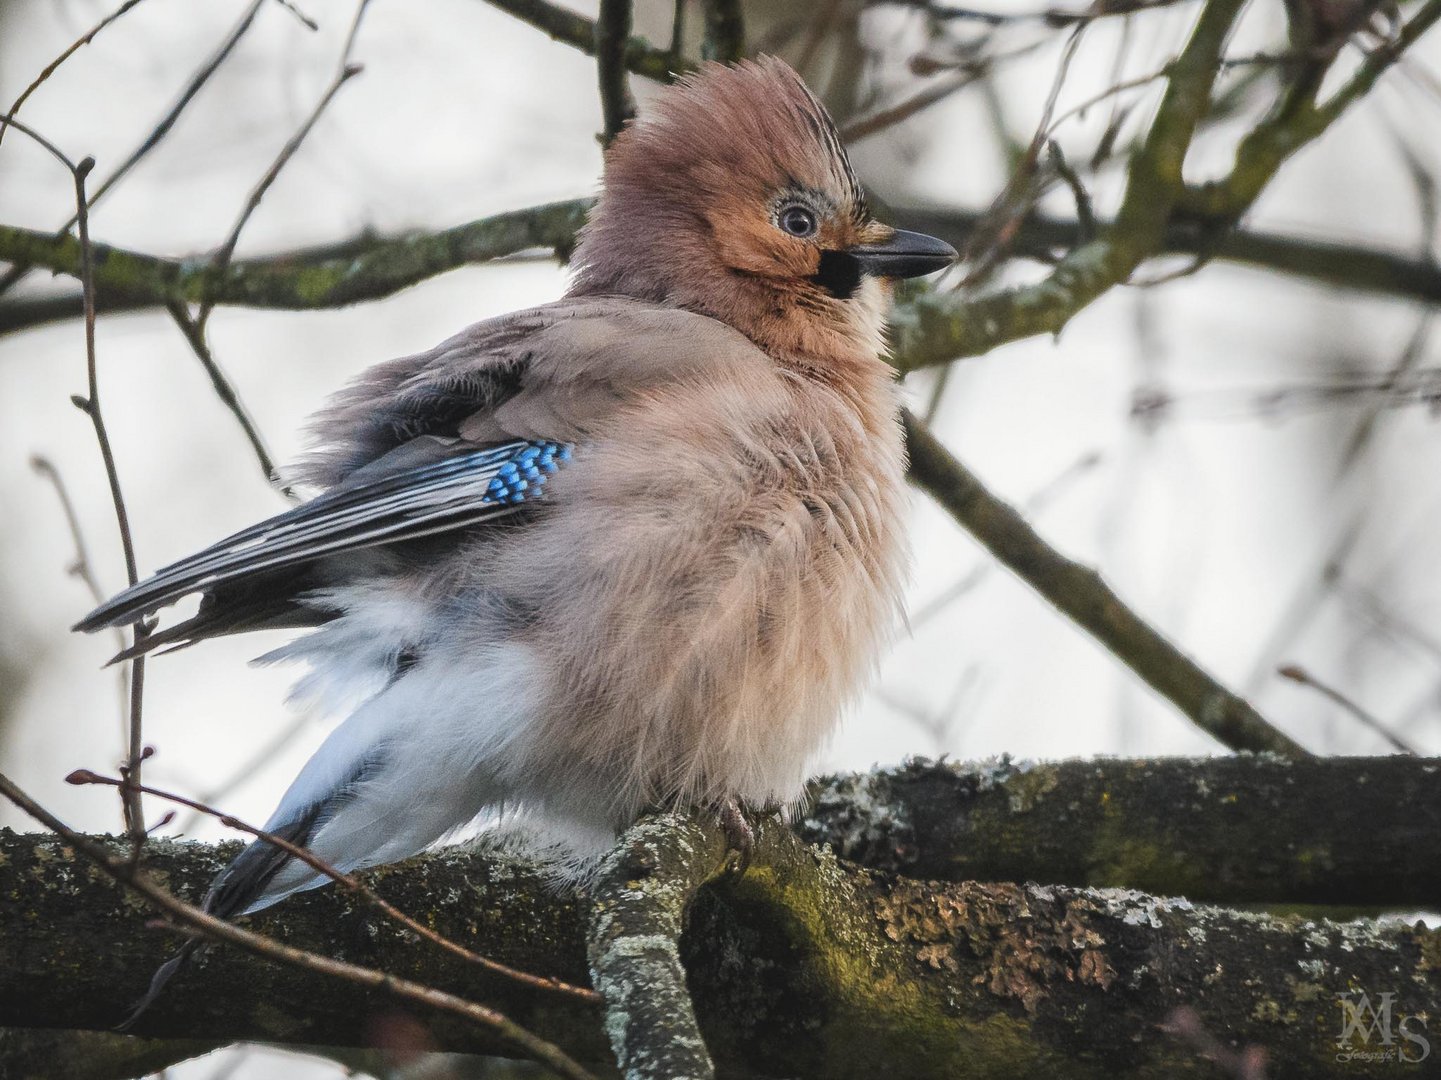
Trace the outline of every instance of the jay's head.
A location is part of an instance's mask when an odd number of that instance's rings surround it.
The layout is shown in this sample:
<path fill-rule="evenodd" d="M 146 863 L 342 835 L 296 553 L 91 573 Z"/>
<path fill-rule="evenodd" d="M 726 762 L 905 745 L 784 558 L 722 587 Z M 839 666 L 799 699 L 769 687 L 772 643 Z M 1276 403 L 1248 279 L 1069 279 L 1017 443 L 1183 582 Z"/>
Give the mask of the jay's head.
<path fill-rule="evenodd" d="M 878 354 L 890 282 L 941 270 L 957 256 L 948 244 L 919 234 L 897 231 L 873 219 L 830 116 L 793 71 L 779 59 L 766 58 L 729 67 L 711 64 L 664 91 L 612 144 L 607 153 L 602 194 L 577 249 L 575 294 L 615 294 L 682 306 L 724 320 L 779 357 L 813 363 L 826 357 Z"/>

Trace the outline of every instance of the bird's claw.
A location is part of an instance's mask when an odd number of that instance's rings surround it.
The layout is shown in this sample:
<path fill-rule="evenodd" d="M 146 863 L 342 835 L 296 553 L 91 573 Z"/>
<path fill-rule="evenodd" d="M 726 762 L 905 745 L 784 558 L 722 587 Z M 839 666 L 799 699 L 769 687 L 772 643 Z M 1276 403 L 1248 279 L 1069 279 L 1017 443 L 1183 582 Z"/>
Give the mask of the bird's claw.
<path fill-rule="evenodd" d="M 720 824 L 726 835 L 728 848 L 736 853 L 737 857 L 733 870 L 737 876 L 743 875 L 749 867 L 754 847 L 755 839 L 754 831 L 745 815 L 739 799 L 733 796 L 727 798 L 721 803 L 719 813 Z"/>

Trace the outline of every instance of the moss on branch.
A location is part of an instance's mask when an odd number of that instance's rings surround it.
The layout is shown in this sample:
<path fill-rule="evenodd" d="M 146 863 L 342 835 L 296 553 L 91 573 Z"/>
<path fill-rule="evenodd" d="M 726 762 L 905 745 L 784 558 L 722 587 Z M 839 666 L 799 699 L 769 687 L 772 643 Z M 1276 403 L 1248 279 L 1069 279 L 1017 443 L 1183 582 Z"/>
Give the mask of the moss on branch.
<path fill-rule="evenodd" d="M 96 288 L 101 302 L 202 303 L 299 309 L 332 308 L 385 297 L 438 273 L 532 249 L 570 250 L 591 200 L 573 200 L 497 215 L 445 230 L 294 254 L 235 261 L 217 270 L 208 256 L 169 260 L 103 244 L 93 244 Z M 30 265 L 73 276 L 80 274 L 80 247 L 75 237 L 0 225 L 0 260 Z"/>
<path fill-rule="evenodd" d="M 742 878 L 717 873 L 723 846 L 714 827 L 696 820 L 637 837 L 627 859 L 639 866 L 653 854 L 657 880 L 671 875 L 674 835 L 705 846 L 704 855 L 676 880 L 710 879 L 693 906 L 679 947 L 701 1030 L 721 1075 L 869 1078 L 878 1072 L 917 1077 L 1044 1075 L 1169 1077 L 1198 1066 L 1190 1047 L 1167 1040 L 1157 1030 L 1177 1005 L 1189 1006 L 1229 1040 L 1268 1047 L 1277 1076 L 1357 1076 L 1355 1064 L 1335 1057 L 1342 1018 L 1336 994 L 1394 992 L 1397 1014 L 1441 1014 L 1441 983 L 1433 973 L 1441 947 L 1426 929 L 1280 919 L 1159 900 L 1140 893 L 1043 885 L 929 883 L 848 866 L 769 819 L 758 822 L 754 864 Z M 0 1024 L 108 1028 L 142 989 L 150 970 L 174 948 L 174 937 L 146 928 L 147 910 L 52 836 L 0 834 L 0 885 L 16 931 L 0 937 Z M 586 970 L 586 905 L 522 863 L 494 855 L 448 851 L 370 874 L 387 898 L 462 942 L 509 962 L 576 980 Z M 208 1039 L 261 1038 L 284 1043 L 361 1044 L 392 1003 L 381 995 L 216 948 L 184 974 L 141 1021 L 138 1034 Z M 610 1058 L 599 1015 L 590 1007 L 495 980 L 372 919 L 335 890 L 295 897 L 251 922 L 282 939 L 488 1000 L 598 1067 Z M 159 841 L 147 848 L 150 867 L 183 892 L 195 894 L 234 848 Z M 438 1048 L 471 1052 L 496 1050 L 484 1034 L 448 1018 L 427 1017 Z"/>
<path fill-rule="evenodd" d="M 294 310 L 337 306 L 381 298 L 436 275 L 526 249 L 478 242 L 491 235 L 494 219 L 486 218 L 432 234 L 396 237 L 360 236 L 335 244 L 232 263 L 223 281 L 208 280 L 196 272 L 204 258 L 170 259 L 100 246 L 101 252 L 116 252 L 114 267 L 98 287 L 97 306 L 102 313 L 161 307 L 176 296 L 195 301 Z M 1441 305 L 1441 265 L 1376 248 L 1247 230 L 1216 229 L 1179 211 L 1166 230 L 1162 253 L 1199 255 L 1332 286 Z M 920 290 L 908 294 L 896 310 L 895 361 L 902 371 L 981 354 L 1008 341 L 1061 329 L 1073 314 L 1070 303 L 1044 303 L 1051 291 L 1003 293 L 958 302 L 953 296 Z M 0 261 L 20 261 L 22 252 L 36 258 L 36 265 L 60 274 L 78 274 L 78 254 L 74 246 L 49 234 L 0 226 Z M 79 293 L 0 301 L 0 334 L 83 316 Z M 1018 253 L 1047 257 L 1080 243 L 1083 233 L 1080 222 L 1032 214 L 1021 221 L 1013 242 Z M 977 211 L 894 207 L 891 219 L 900 227 L 931 233 L 961 246 L 984 215 Z M 574 245 L 574 234 L 592 200 L 581 199 L 501 216 L 512 219 L 537 214 L 555 218 L 536 228 L 537 247 L 566 252 Z M 316 296 L 304 284 L 338 277 L 357 265 L 367 272 L 351 280 L 350 288 Z"/>

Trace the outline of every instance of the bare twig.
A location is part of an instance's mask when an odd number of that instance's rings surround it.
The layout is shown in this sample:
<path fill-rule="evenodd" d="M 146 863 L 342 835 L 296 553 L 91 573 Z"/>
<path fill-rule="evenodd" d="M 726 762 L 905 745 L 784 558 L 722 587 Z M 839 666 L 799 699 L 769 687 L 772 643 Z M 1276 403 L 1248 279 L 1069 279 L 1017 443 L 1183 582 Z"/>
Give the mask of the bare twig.
<path fill-rule="evenodd" d="M 86 396 L 74 395 L 71 401 L 90 417 L 105 469 L 120 537 L 129 584 L 136 584 L 138 575 L 131 528 L 112 449 L 100 406 L 95 331 L 96 320 L 93 253 L 88 234 L 88 205 L 85 182 L 95 163 L 88 157 L 76 163 L 49 141 L 11 115 L 2 122 L 27 135 L 70 171 L 73 179 L 77 211 L 79 258 L 84 310 L 84 327 L 88 391 Z M 127 759 L 123 769 L 126 778 L 138 784 L 141 764 L 145 755 L 142 738 L 144 671 L 143 656 L 131 662 Z M 122 792 L 127 833 L 137 854 L 146 837 L 141 800 L 138 792 L 128 785 Z M 139 641 L 149 631 L 139 622 L 133 629 L 133 643 Z"/>
<path fill-rule="evenodd" d="M 267 484 L 273 485 L 279 483 L 279 474 L 262 435 L 231 381 L 215 359 L 208 342 L 205 329 L 198 320 L 191 317 L 184 304 L 178 301 L 169 301 L 166 307 L 210 379 L 216 395 L 238 422 L 255 455 Z M 291 487 L 283 486 L 278 489 L 287 498 L 296 498 Z"/>
<path fill-rule="evenodd" d="M 47 480 L 57 495 L 75 550 L 75 555 L 67 567 L 67 573 L 83 582 L 95 604 L 103 603 L 107 597 L 95 574 L 80 524 L 67 488 L 54 463 L 40 454 L 33 454 L 30 459 L 32 469 Z M 122 650 L 125 646 L 123 634 L 116 628 L 117 644 Z"/>
<path fill-rule="evenodd" d="M 1198 726 L 1224 745 L 1236 750 L 1271 751 L 1293 758 L 1306 756 L 1305 749 L 1269 723 L 1248 702 L 1229 691 L 1133 611 L 1117 596 L 1095 571 L 1064 557 L 1041 538 L 1021 515 L 989 491 L 907 410 L 904 415 L 910 459 L 910 478 L 1007 567 L 1093 637 Z"/>
<path fill-rule="evenodd" d="M 119 8 L 101 20 L 87 32 L 78 38 L 45 67 L 17 98 L 10 107 L 9 113 L 12 117 L 17 114 L 28 99 L 67 59 L 80 49 L 90 43 L 100 32 L 138 4 L 142 0 L 126 0 Z M 5 123 L 0 123 L 0 141 L 3 141 L 6 128 Z"/>
<path fill-rule="evenodd" d="M 1277 668 L 1277 674 L 1291 681 L 1314 690 L 1340 707 L 1363 725 L 1377 734 L 1399 752 L 1413 756 L 1419 756 L 1420 752 L 1395 735 L 1387 726 L 1357 703 L 1337 689 L 1319 680 L 1304 668 L 1296 664 L 1286 664 Z"/>
<path fill-rule="evenodd" d="M 1081 24 L 1068 36 L 1034 135 L 1003 188 L 994 201 L 981 227 L 977 228 L 962 250 L 962 261 L 970 266 L 961 285 L 966 287 L 972 286 L 987 276 L 1006 257 L 1022 220 L 1042 193 L 1032 182 L 1038 166 L 1040 155 L 1050 136 L 1055 107 L 1080 43 L 1084 28 Z"/>
<path fill-rule="evenodd" d="M 601 0 L 598 19 L 595 24 L 595 54 L 604 128 L 602 142 L 608 145 L 635 114 L 635 103 L 630 91 L 625 60 L 625 45 L 630 35 L 632 16 L 632 0 Z"/>
<path fill-rule="evenodd" d="M 1043 22 L 1052 26 L 1062 26 L 1082 24 L 1113 16 L 1126 16 L 1142 12 L 1168 7 L 1187 0 L 1108 0 L 1091 3 L 1083 11 L 1073 11 L 1056 8 L 1017 12 L 1003 12 L 965 7 L 936 0 L 868 0 L 869 4 L 875 6 L 897 6 L 914 8 L 941 22 L 954 21 L 976 22 L 991 26 L 999 26 L 1019 22 Z"/>
<path fill-rule="evenodd" d="M 341 88 L 362 70 L 361 66 L 350 63 L 350 58 L 369 0 L 360 0 L 344 45 L 336 74 L 307 118 L 285 144 L 260 180 L 252 190 L 231 231 L 212 258 L 212 271 L 217 277 L 222 276 L 229 265 L 245 225 L 283 169 L 295 154 Z M 213 304 L 203 302 L 196 322 L 202 338 Z"/>
<path fill-rule="evenodd" d="M 455 956 L 500 975 L 536 989 L 558 992 L 589 1002 L 600 1002 L 600 996 L 596 991 L 567 983 L 561 980 L 527 973 L 471 951 L 406 915 L 356 878 L 339 870 L 310 850 L 269 832 L 250 825 L 210 805 L 166 790 L 143 785 L 136 785 L 143 792 L 217 819 L 221 824 L 253 836 L 283 851 L 314 869 L 392 920 Z M 103 776 L 87 769 L 79 769 L 68 775 L 65 781 L 73 785 L 100 785 L 120 788 L 126 786 L 124 780 Z"/>
<path fill-rule="evenodd" d="M 1 773 L 0 795 L 59 836 L 105 874 L 136 892 L 169 918 L 208 939 L 227 943 L 272 961 L 352 982 L 465 1019 L 490 1029 L 531 1057 L 573 1080 L 596 1080 L 591 1074 L 554 1045 L 539 1038 L 490 1007 L 399 977 L 298 949 L 228 923 L 178 899 L 150 878 L 135 861 L 114 858 L 94 841 L 67 826 Z"/>
<path fill-rule="evenodd" d="M 1047 139 L 1048 160 L 1051 166 L 1070 191 L 1075 205 L 1079 229 L 1077 238 L 1081 244 L 1088 243 L 1098 234 L 1091 198 L 1076 170 L 1068 163 L 1058 143 L 1051 139 Z"/>
<path fill-rule="evenodd" d="M 842 126 L 840 133 L 844 141 L 854 143 L 888 129 L 947 99 L 976 80 L 980 73 L 970 68 L 963 68 L 938 78 L 935 82 L 897 103 L 849 121 Z"/>
<path fill-rule="evenodd" d="M 94 205 L 158 145 L 168 134 L 190 103 L 228 57 L 246 33 L 265 0 L 252 0 L 251 4 L 217 49 L 192 77 L 170 109 L 142 142 L 125 160 L 89 197 L 88 207 Z M 32 265 L 20 259 L 0 279 L 1 296 L 29 272 Z M 78 214 L 69 219 L 56 233 L 56 239 L 64 237 L 79 221 Z M 0 134 L 5 126 L 0 123 Z"/>
<path fill-rule="evenodd" d="M 81 253 L 81 276 L 85 307 L 85 333 L 87 376 L 87 397 L 71 399 L 90 417 L 105 469 L 124 557 L 128 584 L 133 585 L 138 581 L 138 570 L 128 512 L 120 484 L 116 463 L 101 409 L 95 336 L 96 313 L 94 300 L 93 255 L 88 232 L 88 209 L 85 180 L 94 163 L 88 157 L 74 169 L 79 244 Z M 124 772 L 127 782 L 122 795 L 127 831 L 137 853 L 146 838 L 142 801 L 138 789 L 144 756 L 143 733 L 144 655 L 138 655 L 131 661 L 128 748 Z M 132 627 L 132 645 L 137 644 L 150 632 L 142 622 Z"/>
<path fill-rule="evenodd" d="M 78 579 L 84 584 L 95 605 L 103 603 L 107 596 L 96 576 L 80 524 L 67 488 L 56 466 L 47 458 L 37 454 L 31 457 L 31 467 L 49 482 L 56 494 L 75 548 L 75 554 L 66 571 L 69 575 Z M 127 669 L 122 665 L 116 668 L 119 697 L 119 715 L 123 731 L 129 731 L 127 722 L 129 685 Z M 113 632 L 118 650 L 123 651 L 127 644 L 122 628 L 114 627 Z"/>
<path fill-rule="evenodd" d="M 253 0 L 211 56 L 193 75 L 171 107 L 141 143 L 92 193 L 88 205 L 95 205 L 166 137 L 194 98 L 225 62 L 248 31 L 265 0 Z M 60 230 L 66 231 L 78 222 L 78 214 Z"/>

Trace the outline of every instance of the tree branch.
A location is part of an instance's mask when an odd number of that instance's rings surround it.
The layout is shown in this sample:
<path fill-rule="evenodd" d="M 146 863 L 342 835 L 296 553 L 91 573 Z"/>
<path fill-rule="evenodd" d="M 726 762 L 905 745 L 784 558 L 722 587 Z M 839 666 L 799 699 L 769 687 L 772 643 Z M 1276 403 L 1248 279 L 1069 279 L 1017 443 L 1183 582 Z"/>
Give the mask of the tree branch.
<path fill-rule="evenodd" d="M 630 91 L 625 60 L 625 46 L 630 34 L 632 19 L 632 0 L 601 0 L 599 16 L 595 24 L 595 56 L 604 127 L 603 139 L 607 146 L 635 114 L 635 103 Z"/>
<path fill-rule="evenodd" d="M 1410 257 L 1401 253 L 1342 242 L 1311 239 L 1255 230 L 1217 229 L 1177 211 L 1167 225 L 1160 254 L 1190 254 L 1272 271 L 1331 286 L 1415 300 L 1434 305 L 1441 304 L 1441 266 L 1429 259 Z M 1056 253 L 1088 241 L 1082 222 L 1033 213 L 1021 220 L 1011 247 L 1019 254 L 1049 259 Z M 960 248 L 985 215 L 977 211 L 893 206 L 892 221 L 897 227 L 934 234 Z M 976 327 L 976 344 L 963 346 L 958 356 L 978 355 L 990 347 L 985 342 L 983 328 Z M 1094 226 L 1102 231 L 1114 228 L 1114 221 L 1098 221 Z"/>
<path fill-rule="evenodd" d="M 715 1071 L 699 1029 L 679 953 L 682 932 L 695 893 L 725 865 L 726 846 L 717 832 L 696 827 L 682 814 L 665 814 L 644 819 L 628 830 L 600 868 L 593 890 L 588 933 L 588 953 L 593 984 L 606 1000 L 606 1029 L 625 1080 L 710 1080 Z"/>
<path fill-rule="evenodd" d="M 435 274 L 536 248 L 569 251 L 591 200 L 571 200 L 493 216 L 439 232 L 361 241 L 264 258 L 238 260 L 222 268 L 213 267 L 207 258 L 168 259 L 94 243 L 95 281 L 101 303 L 137 304 L 204 303 L 295 309 L 332 308 L 388 296 Z M 72 276 L 80 275 L 80 248 L 75 238 L 0 224 L 0 260 L 32 264 Z"/>
<path fill-rule="evenodd" d="M 568 45 L 591 57 L 596 55 L 596 26 L 595 21 L 543 0 L 486 0 L 489 4 L 546 33 L 551 39 Z M 623 56 L 626 68 L 636 74 L 662 82 L 671 82 L 674 76 L 693 69 L 693 64 L 672 52 L 656 48 L 643 38 L 629 35 L 625 40 Z"/>
<path fill-rule="evenodd" d="M 900 369 L 907 371 L 985 352 L 1007 342 L 1046 333 L 1059 333 L 1074 315 L 1117 284 L 1124 283 L 1143 262 L 1166 249 L 1168 232 L 1179 220 L 1208 222 L 1210 237 L 1219 238 L 1246 211 L 1292 153 L 1324 132 L 1348 107 L 1363 96 L 1392 62 L 1441 16 L 1441 0 L 1429 0 L 1392 43 L 1378 50 L 1324 107 L 1292 107 L 1286 100 L 1243 139 L 1230 177 L 1199 189 L 1187 188 L 1182 169 L 1192 137 L 1208 110 L 1221 48 L 1241 6 L 1238 0 L 1211 0 L 1202 11 L 1187 46 L 1168 70 L 1167 88 L 1145 141 L 1128 168 L 1126 193 L 1115 221 L 1095 240 L 1073 249 L 1043 281 L 972 298 L 954 292 L 921 294 L 905 307 L 893 324 L 894 349 Z M 1360 275 L 1365 279 L 1378 268 L 1373 265 Z"/>
<path fill-rule="evenodd" d="M 1038 881 L 1078 886 L 1121 887 L 1224 904 L 1342 905 L 1373 908 L 1428 908 L 1441 896 L 1441 864 L 1417 854 L 1441 829 L 1441 762 L 1403 757 L 1284 759 L 1263 755 L 1184 759 L 948 763 L 919 760 L 900 766 L 818 779 L 811 788 L 811 806 L 796 831 L 809 842 L 829 844 L 840 856 L 871 868 L 924 879 Z"/>
<path fill-rule="evenodd" d="M 1187 1005 L 1230 1040 L 1267 1047 L 1279 1077 L 1355 1076 L 1355 1063 L 1337 1061 L 1338 994 L 1395 992 L 1397 1014 L 1441 1014 L 1441 984 L 1428 974 L 1441 951 L 1436 935 L 1422 927 L 1318 924 L 1204 908 L 1134 893 L 1029 885 L 931 884 L 854 870 L 765 819 L 758 823 L 756 857 L 744 877 L 716 879 L 698 895 L 679 949 L 706 1043 L 724 1075 L 828 1077 L 1010 1075 L 1022 1062 L 1028 1075 L 1171 1077 L 1194 1066 L 1191 1048 L 1153 1035 L 1178 1003 Z M 140 927 L 145 915 L 116 884 L 53 836 L 0 833 L 0 888 L 23 918 L 22 931 L 0 936 L 0 1023 L 102 1028 L 114 1022 L 171 942 Z M 451 850 L 368 875 L 395 904 L 426 913 L 437 929 L 481 951 L 575 978 L 585 971 L 585 915 L 576 897 L 512 859 Z M 181 976 L 138 1025 L 146 1035 L 362 1045 L 385 997 L 222 947 Z M 609 1057 L 599 1017 L 585 1005 L 495 982 L 364 917 L 347 896 L 325 890 L 298 896 L 253 921 L 280 938 L 453 991 L 482 992 L 536 1030 L 564 1041 L 574 1056 L 599 1066 Z M 147 867 L 184 891 L 198 892 L 235 848 L 155 841 L 147 849 Z M 497 1046 L 481 1029 L 436 1015 L 430 1029 L 439 1049 L 492 1053 Z M 712 827 L 692 821 L 710 847 L 722 843 Z"/>
<path fill-rule="evenodd" d="M 106 1032 L 14 1028 L 0 1030 L 0 1075 L 18 1080 L 130 1080 L 160 1072 L 172 1065 L 211 1052 L 226 1043 L 219 1040 L 185 1039 L 146 1039 Z"/>
<path fill-rule="evenodd" d="M 382 298 L 434 275 L 524 250 L 527 244 L 511 239 L 494 245 L 488 237 L 504 238 L 520 218 L 535 217 L 536 246 L 567 252 L 591 202 L 586 198 L 479 220 L 435 233 L 393 237 L 362 235 L 339 243 L 242 261 L 231 266 L 232 273 L 254 283 L 204 282 L 199 259 L 170 260 L 121 250 L 117 256 L 137 266 L 101 283 L 96 307 L 103 313 L 143 310 L 173 302 L 168 299 L 176 290 L 218 303 L 287 309 L 313 309 Z M 1167 227 L 1161 253 L 1202 255 L 1333 286 L 1441 305 L 1441 268 L 1435 262 L 1359 245 L 1246 230 L 1216 230 L 1179 212 Z M 82 300 L 79 293 L 0 301 L 0 334 L 83 316 Z M 1016 253 L 1045 258 L 1085 241 L 1082 223 L 1031 213 L 1021 221 L 1012 244 Z M 985 215 L 982 211 L 892 207 L 893 224 L 942 237 L 960 248 Z M 70 245 L 50 235 L 0 226 L 0 260 L 12 259 L 17 251 L 41 249 L 40 265 L 59 273 L 79 273 Z M 998 327 L 976 317 L 944 331 L 956 357 L 979 355 L 994 346 Z M 308 289 L 317 279 L 336 278 L 361 257 L 367 262 L 347 288 L 313 295 Z M 898 363 L 906 370 L 922 365 L 910 359 L 914 351 L 901 353 Z M 899 315 L 905 321 L 918 300 L 901 303 Z M 114 250 L 97 244 L 102 255 Z"/>
<path fill-rule="evenodd" d="M 0 794 L 35 820 L 54 830 L 71 860 L 79 858 L 87 870 L 91 870 L 120 888 L 125 899 L 141 898 L 150 909 L 174 921 L 175 926 L 203 941 L 230 945 L 265 961 L 313 976 L 318 975 L 334 985 L 347 985 L 435 1011 L 440 1015 L 469 1023 L 542 1063 L 569 1080 L 596 1080 L 593 1076 L 556 1045 L 538 1036 L 505 1015 L 457 993 L 446 993 L 429 984 L 400 977 L 393 972 L 337 960 L 318 951 L 295 947 L 218 918 L 197 906 L 185 903 L 157 881 L 148 865 L 141 867 L 142 848 L 132 845 L 126 858 L 112 853 L 104 843 L 73 831 L 4 776 L 0 774 Z M 144 1035 L 137 1018 L 149 1015 L 150 994 L 145 994 L 140 1012 L 132 1011 L 123 1026 Z"/>
<path fill-rule="evenodd" d="M 725 63 L 733 63 L 745 55 L 744 36 L 744 20 L 741 0 L 702 0 L 704 15 L 704 30 L 702 53 L 704 59 Z"/>
<path fill-rule="evenodd" d="M 1248 703 L 1225 688 L 1130 609 L 1093 570 L 1065 557 L 1045 542 L 1019 513 L 993 494 L 940 443 L 908 409 L 903 414 L 910 460 L 910 479 L 936 501 L 1002 563 L 1099 642 L 1197 725 L 1226 746 L 1236 750 L 1271 751 L 1287 757 L 1305 756 L 1306 750 L 1260 716 Z"/>

